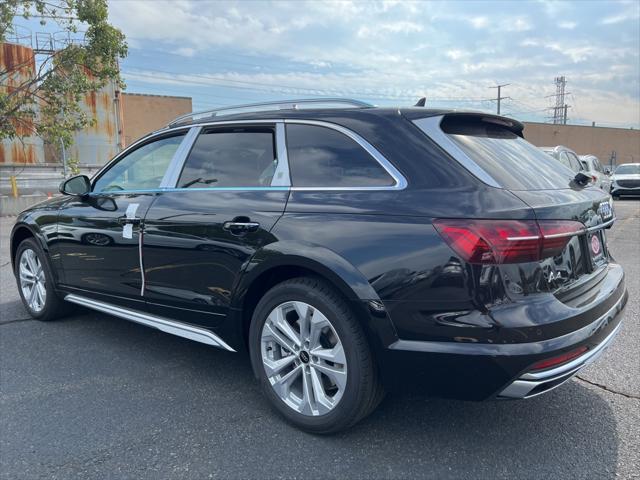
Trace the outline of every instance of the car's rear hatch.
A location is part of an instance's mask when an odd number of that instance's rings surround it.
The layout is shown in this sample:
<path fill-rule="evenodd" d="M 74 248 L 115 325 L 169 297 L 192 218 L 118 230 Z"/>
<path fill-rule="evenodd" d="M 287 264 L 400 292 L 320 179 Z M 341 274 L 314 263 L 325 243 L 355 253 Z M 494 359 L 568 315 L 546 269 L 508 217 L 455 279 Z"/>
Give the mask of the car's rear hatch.
<path fill-rule="evenodd" d="M 542 235 L 551 242 L 562 239 L 567 240 L 550 256 L 541 255 L 538 262 L 507 262 L 501 267 L 503 278 L 512 280 L 508 286 L 515 295 L 542 292 L 552 292 L 563 301 L 570 303 L 596 283 L 606 268 L 609 258 L 606 243 L 605 229 L 612 225 L 614 218 L 610 195 L 591 185 L 581 185 L 574 172 L 557 160 L 526 141 L 522 136 L 523 126 L 519 123 L 505 118 L 481 114 L 454 113 L 442 116 L 435 124 L 433 118 L 413 121 L 451 155 L 484 182 L 494 187 L 508 190 L 519 198 L 533 210 Z M 526 239 L 527 232 L 518 237 Z M 573 225 L 573 231 L 567 227 Z"/>

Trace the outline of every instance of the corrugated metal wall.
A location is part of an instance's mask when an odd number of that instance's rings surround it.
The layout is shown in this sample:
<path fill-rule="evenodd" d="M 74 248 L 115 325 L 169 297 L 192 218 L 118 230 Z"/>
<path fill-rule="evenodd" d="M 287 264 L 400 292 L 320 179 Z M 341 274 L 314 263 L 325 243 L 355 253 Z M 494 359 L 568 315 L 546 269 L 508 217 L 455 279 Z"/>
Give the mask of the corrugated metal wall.
<path fill-rule="evenodd" d="M 3 93 L 11 94 L 15 89 L 35 75 L 35 57 L 32 47 L 8 43 L 1 43 L 0 48 L 0 72 L 9 72 L 4 74 L 0 86 Z M 33 128 L 33 122 L 26 122 L 16 125 L 16 129 L 22 138 L 11 141 L 6 140 L 2 142 L 0 150 L 0 163 L 10 164 L 14 163 L 23 164 L 40 164 L 44 162 L 44 151 L 42 139 L 31 135 Z"/>
<path fill-rule="evenodd" d="M 78 132 L 74 137 L 74 145 L 67 152 L 67 158 L 73 158 L 78 160 L 81 165 L 102 165 L 118 153 L 119 147 L 118 115 L 117 108 L 117 88 L 114 82 L 110 82 L 99 91 L 86 94 L 81 107 L 88 117 L 94 119 L 94 125 Z"/>
<path fill-rule="evenodd" d="M 118 92 L 115 83 L 111 82 L 99 91 L 87 94 L 81 104 L 81 108 L 90 118 L 94 119 L 94 125 L 77 133 L 74 137 L 74 145 L 66 151 L 66 159 L 76 159 L 81 165 L 102 165 L 112 158 L 119 150 L 120 140 L 118 106 L 117 98 Z M 59 145 L 51 145 L 44 149 L 42 139 L 34 136 L 30 136 L 10 141 L 3 141 L 0 153 L 0 163 L 9 164 L 61 164 L 62 158 Z M 35 74 L 36 62 L 33 49 L 27 46 L 8 43 L 1 44 L 0 71 L 11 71 L 7 81 L 3 81 L 2 88 L 8 91 Z M 21 125 L 19 133 L 25 136 L 33 129 L 33 125 Z"/>

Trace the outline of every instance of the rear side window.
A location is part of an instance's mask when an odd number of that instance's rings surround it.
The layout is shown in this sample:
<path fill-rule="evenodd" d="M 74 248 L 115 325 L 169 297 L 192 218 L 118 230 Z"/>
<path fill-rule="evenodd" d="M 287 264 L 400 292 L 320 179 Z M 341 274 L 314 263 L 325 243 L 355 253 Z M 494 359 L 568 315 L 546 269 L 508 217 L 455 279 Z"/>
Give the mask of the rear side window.
<path fill-rule="evenodd" d="M 464 152 L 470 158 L 505 188 L 513 190 L 534 190 L 567 188 L 575 173 L 561 162 L 531 144 L 504 126 L 486 121 L 481 117 L 468 118 L 452 116 L 444 118 L 441 124 L 442 129 Z"/>
<path fill-rule="evenodd" d="M 362 187 L 393 186 L 396 182 L 383 167 L 356 142 L 342 133 L 329 128 L 311 125 L 288 124 L 286 128 L 287 146 L 290 172 L 293 186 L 302 187 Z"/>
<path fill-rule="evenodd" d="M 274 134 L 272 128 L 239 128 L 223 130 L 219 129 L 205 131 L 200 134 L 187 158 L 178 183 L 178 188 L 235 187 L 261 187 L 270 186 L 277 164 L 274 143 Z"/>
<path fill-rule="evenodd" d="M 583 168 L 579 160 L 576 155 L 570 152 L 567 152 L 567 153 L 572 170 L 576 172 L 583 170 Z"/>

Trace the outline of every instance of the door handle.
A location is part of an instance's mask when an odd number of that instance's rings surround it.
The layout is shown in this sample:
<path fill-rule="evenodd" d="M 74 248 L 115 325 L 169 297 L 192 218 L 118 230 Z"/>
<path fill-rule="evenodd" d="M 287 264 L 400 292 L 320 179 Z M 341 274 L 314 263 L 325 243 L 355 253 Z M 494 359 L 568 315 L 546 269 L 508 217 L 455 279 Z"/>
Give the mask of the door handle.
<path fill-rule="evenodd" d="M 140 225 L 142 219 L 138 217 L 133 218 L 129 218 L 125 216 L 122 216 L 118 218 L 118 220 L 119 224 L 124 226 L 125 225 L 129 224 L 136 225 Z"/>
<path fill-rule="evenodd" d="M 253 232 L 258 230 L 260 224 L 256 222 L 244 222 L 228 221 L 223 223 L 223 229 L 229 231 L 233 233 L 238 233 Z"/>

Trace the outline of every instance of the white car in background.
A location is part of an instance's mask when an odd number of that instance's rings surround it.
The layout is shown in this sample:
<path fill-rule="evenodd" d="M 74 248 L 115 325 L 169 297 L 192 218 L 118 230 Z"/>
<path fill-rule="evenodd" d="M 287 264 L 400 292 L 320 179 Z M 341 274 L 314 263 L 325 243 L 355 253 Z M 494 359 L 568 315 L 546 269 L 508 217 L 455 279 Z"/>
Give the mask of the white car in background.
<path fill-rule="evenodd" d="M 551 156 L 575 172 L 575 173 L 582 172 L 586 174 L 585 169 L 579 159 L 577 154 L 573 150 L 561 145 L 553 147 L 540 147 L 538 148 Z"/>
<path fill-rule="evenodd" d="M 617 166 L 612 176 L 611 195 L 615 198 L 622 196 L 640 196 L 640 163 L 628 163 Z"/>
<path fill-rule="evenodd" d="M 594 155 L 580 155 L 579 159 L 584 168 L 586 173 L 594 178 L 594 184 L 609 193 L 611 186 L 611 179 L 601 164 L 598 158 Z"/>

